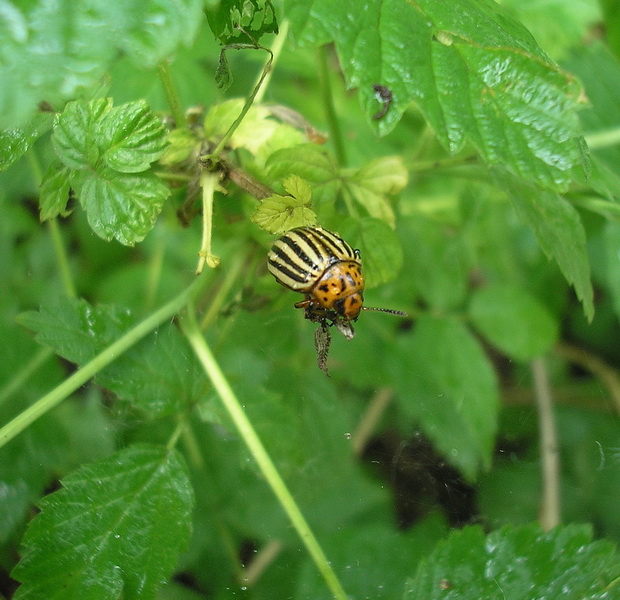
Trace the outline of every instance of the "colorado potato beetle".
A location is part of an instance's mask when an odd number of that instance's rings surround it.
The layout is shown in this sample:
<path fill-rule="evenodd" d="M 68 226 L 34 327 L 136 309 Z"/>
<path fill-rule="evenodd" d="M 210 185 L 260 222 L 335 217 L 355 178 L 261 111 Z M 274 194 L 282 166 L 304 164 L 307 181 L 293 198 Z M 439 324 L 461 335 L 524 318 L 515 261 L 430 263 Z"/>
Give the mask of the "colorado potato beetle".
<path fill-rule="evenodd" d="M 328 326 L 334 325 L 348 339 L 352 339 L 355 333 L 352 323 L 357 320 L 362 310 L 369 310 L 385 312 L 399 316 L 408 316 L 404 312 L 388 309 L 363 307 L 364 282 L 360 252 L 352 247 L 337 234 L 320 227 L 300 227 L 289 231 L 275 241 L 268 255 L 268 269 L 279 283 L 287 288 L 304 294 L 304 300 L 296 303 L 295 307 L 304 309 L 306 318 L 321 325 L 324 337 Z M 317 343 L 317 351 L 321 353 Z M 329 347 L 329 341 L 324 346 Z"/>

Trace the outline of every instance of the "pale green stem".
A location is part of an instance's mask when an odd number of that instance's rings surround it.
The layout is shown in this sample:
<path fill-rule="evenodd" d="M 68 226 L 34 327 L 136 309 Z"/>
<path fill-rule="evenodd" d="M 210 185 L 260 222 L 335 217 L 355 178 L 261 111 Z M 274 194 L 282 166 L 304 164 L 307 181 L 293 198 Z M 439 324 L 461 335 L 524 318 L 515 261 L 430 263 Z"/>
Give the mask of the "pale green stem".
<path fill-rule="evenodd" d="M 109 346 L 89 362 L 51 391 L 0 429 L 0 448 L 6 444 L 39 418 L 51 410 L 77 390 L 95 375 L 161 324 L 171 319 L 204 284 L 207 278 L 198 278 L 179 295 L 138 324 Z"/>
<path fill-rule="evenodd" d="M 54 217 L 48 221 L 48 225 L 51 236 L 64 289 L 67 296 L 71 298 L 76 298 L 77 294 L 74 282 L 70 270 L 68 258 L 57 221 Z"/>
<path fill-rule="evenodd" d="M 263 82 L 262 86 L 260 85 L 260 75 L 258 78 L 255 85 L 259 87 L 259 90 L 255 98 L 255 102 L 258 103 L 262 102 L 265 93 L 267 89 L 276 63 L 280 55 L 287 37 L 289 26 L 289 21 L 285 19 L 282 22 L 279 27 L 279 32 L 274 41 L 271 49 L 273 56 L 273 61 L 270 69 Z"/>
<path fill-rule="evenodd" d="M 339 581 L 331 567 L 322 549 L 283 480 L 242 408 L 240 403 L 219 366 L 198 327 L 193 310 L 189 307 L 187 316 L 182 319 L 181 325 L 192 347 L 242 438 L 252 454 L 264 477 L 272 489 L 326 582 L 336 600 L 348 600 Z"/>
<path fill-rule="evenodd" d="M 202 192 L 203 209 L 202 212 L 203 225 L 202 223 L 202 241 L 196 273 L 198 276 L 202 271 L 205 264 L 210 268 L 214 268 L 218 266 L 221 261 L 219 257 L 213 254 L 211 250 L 212 232 L 213 208 L 214 196 L 216 188 L 220 179 L 220 174 L 205 171 L 201 174 L 200 181 Z"/>
<path fill-rule="evenodd" d="M 269 57 L 266 62 L 258 81 L 244 105 L 239 115 L 226 132 L 215 149 L 209 156 L 214 161 L 218 161 L 217 160 L 232 136 L 241 123 L 254 102 L 256 97 L 260 90 L 271 68 L 273 57 L 271 50 L 260 47 L 269 53 Z"/>
<path fill-rule="evenodd" d="M 6 384 L 0 390 L 0 405 L 4 402 L 27 382 L 31 375 L 35 373 L 47 360 L 53 356 L 53 351 L 49 348 L 41 348 Z"/>
<path fill-rule="evenodd" d="M 186 125 L 186 117 L 175 85 L 170 70 L 168 60 L 161 60 L 157 66 L 159 75 L 176 127 L 181 128 Z"/>
<path fill-rule="evenodd" d="M 340 126 L 338 118 L 335 110 L 328 63 L 328 51 L 327 46 L 323 45 L 318 50 L 319 82 L 323 104 L 328 124 L 329 136 L 334 148 L 334 152 L 339 165 L 342 168 L 347 166 L 347 159 Z"/>
<path fill-rule="evenodd" d="M 590 149 L 597 149 L 616 145 L 620 144 L 620 127 L 594 133 L 589 133 L 584 136 L 587 144 Z"/>

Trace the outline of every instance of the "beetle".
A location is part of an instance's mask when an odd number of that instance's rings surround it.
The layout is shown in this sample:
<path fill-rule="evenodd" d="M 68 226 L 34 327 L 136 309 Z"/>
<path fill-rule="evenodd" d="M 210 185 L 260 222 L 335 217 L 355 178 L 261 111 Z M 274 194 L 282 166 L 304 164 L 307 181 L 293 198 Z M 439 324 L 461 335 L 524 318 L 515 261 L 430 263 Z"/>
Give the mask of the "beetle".
<path fill-rule="evenodd" d="M 268 254 L 268 269 L 278 283 L 289 289 L 305 294 L 304 300 L 296 303 L 295 307 L 304 309 L 306 318 L 321 325 L 324 335 L 328 326 L 334 325 L 348 339 L 352 339 L 355 334 L 353 324 L 358 318 L 362 310 L 373 310 L 406 317 L 408 315 L 401 311 L 379 308 L 363 307 L 364 278 L 362 272 L 362 262 L 359 250 L 353 248 L 337 234 L 320 227 L 315 226 L 292 229 L 276 240 Z"/>

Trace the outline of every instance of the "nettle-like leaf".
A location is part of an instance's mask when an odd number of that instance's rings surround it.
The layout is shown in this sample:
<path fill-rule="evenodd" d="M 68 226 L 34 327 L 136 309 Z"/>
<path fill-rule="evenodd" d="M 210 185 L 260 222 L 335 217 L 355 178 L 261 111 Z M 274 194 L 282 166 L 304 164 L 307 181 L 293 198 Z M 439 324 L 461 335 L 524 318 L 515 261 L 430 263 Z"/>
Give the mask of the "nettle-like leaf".
<path fill-rule="evenodd" d="M 395 227 L 395 215 L 388 197 L 397 194 L 405 188 L 408 182 L 408 174 L 401 157 L 397 156 L 379 158 L 368 163 L 345 180 L 345 184 L 355 200 L 365 208 L 370 216 L 383 220 L 388 223 L 391 227 Z"/>
<path fill-rule="evenodd" d="M 512 358 L 522 361 L 527 361 L 540 356 L 551 349 L 556 342 L 559 334 L 559 324 L 542 304 L 526 291 L 510 285 L 495 284 L 476 290 L 471 299 L 469 314 L 475 327 L 495 346 Z"/>
<path fill-rule="evenodd" d="M 422 598 L 426 600 L 455 599 L 521 600 L 525 598 L 561 598 L 565 600 L 599 600 L 618 597 L 618 578 L 620 574 L 620 560 L 613 544 L 607 541 L 592 541 L 591 527 L 580 525 L 560 526 L 545 534 L 538 525 L 528 525 L 517 528 L 507 527 L 486 535 L 480 526 L 468 527 L 452 533 L 446 540 L 439 543 L 430 557 L 421 563 L 414 578 L 408 582 L 404 600 L 412 600 Z"/>
<path fill-rule="evenodd" d="M 142 240 L 152 228 L 170 192 L 169 188 L 152 173 L 125 174 L 109 169 L 102 169 L 97 173 L 85 179 L 76 189 L 81 204 L 86 211 L 89 224 L 96 233 L 105 240 L 117 239 L 120 243 L 130 246 Z"/>
<path fill-rule="evenodd" d="M 221 0 L 215 7 L 206 11 L 208 22 L 215 37 L 224 45 L 230 44 L 235 42 L 250 43 L 258 42 L 263 35 L 269 33 L 279 33 L 275 11 L 271 0 Z"/>
<path fill-rule="evenodd" d="M 509 197 L 518 216 L 531 227 L 540 246 L 547 256 L 555 260 L 567 281 L 573 285 L 578 298 L 582 303 L 586 317 L 590 320 L 594 317 L 593 289 L 590 279 L 590 267 L 586 247 L 586 238 L 585 231 L 578 212 L 565 198 L 552 192 L 543 192 L 521 185 L 512 178 L 508 177 L 502 179 L 502 183 L 508 189 Z"/>
<path fill-rule="evenodd" d="M 3 2 L 0 19 L 0 128 L 7 127 L 24 122 L 35 114 L 38 103 L 44 100 L 59 108 L 67 100 L 79 96 L 84 90 L 98 84 L 109 67 L 122 53 L 142 67 L 153 68 L 159 61 L 168 57 L 181 45 L 191 45 L 200 24 L 203 3 L 199 0 L 128 0 L 113 4 L 105 0 L 91 0 L 87 3 L 64 0 L 53 2 L 34 0 L 27 3 Z"/>
<path fill-rule="evenodd" d="M 96 375 L 95 382 L 113 392 L 147 417 L 156 417 L 173 413 L 196 402 L 204 394 L 205 380 L 193 354 L 174 325 L 169 323 L 141 341 Z M 35 332 L 37 341 L 54 349 L 59 355 L 82 366 L 127 332 L 136 322 L 128 311 L 109 306 L 92 306 L 84 300 L 61 299 L 46 304 L 38 311 L 30 311 L 19 316 L 20 323 Z"/>
<path fill-rule="evenodd" d="M 61 489 L 45 498 L 40 504 L 41 511 L 32 521 L 24 538 L 23 556 L 12 576 L 23 583 L 15 594 L 14 599 L 113 600 L 123 596 L 126 600 L 153 599 L 160 586 L 174 569 L 179 553 L 187 548 L 191 531 L 191 514 L 194 499 L 186 468 L 177 452 L 156 446 L 136 445 L 90 465 L 83 467 L 63 480 Z"/>
<path fill-rule="evenodd" d="M 359 219 L 346 219 L 339 228 L 340 234 L 355 248 L 359 249 L 361 257 L 366 288 L 370 289 L 392 280 L 396 277 L 402 267 L 403 255 L 401 243 L 393 229 L 386 222 L 370 217 L 366 217 Z"/>
<path fill-rule="evenodd" d="M 486 0 L 463 0 L 457 4 L 432 0 L 369 0 L 361 11 L 358 0 L 345 0 L 335 3 L 330 0 L 286 0 L 287 14 L 296 36 L 303 42 L 318 45 L 334 41 L 348 87 L 358 89 L 361 105 L 380 133 L 385 134 L 393 129 L 413 99 L 444 147 L 454 154 L 470 143 L 488 164 L 502 164 L 514 174 L 550 189 L 564 191 L 574 178 L 582 178 L 588 167 L 576 112 L 585 102 L 579 83 L 556 66 L 537 45 L 530 33 L 498 5 Z M 375 96 L 375 85 L 384 86 L 392 95 L 390 107 L 381 119 L 371 119 L 380 107 Z"/>
<path fill-rule="evenodd" d="M 289 195 L 281 195 L 275 194 L 263 200 L 250 219 L 264 230 L 274 234 L 280 234 L 296 227 L 317 224 L 317 219 L 311 205 L 312 191 L 308 183 L 296 175 L 292 175 L 283 181 L 283 187 Z"/>
<path fill-rule="evenodd" d="M 477 340 L 464 325 L 455 319 L 447 318 L 422 317 L 417 322 L 413 333 L 398 340 L 393 349 L 395 358 L 389 363 L 394 376 L 395 386 L 403 410 L 420 424 L 425 433 L 449 462 L 460 470 L 468 480 L 473 480 L 480 466 L 486 468 L 490 466 L 499 409 L 499 397 L 497 380 L 492 366 Z"/>

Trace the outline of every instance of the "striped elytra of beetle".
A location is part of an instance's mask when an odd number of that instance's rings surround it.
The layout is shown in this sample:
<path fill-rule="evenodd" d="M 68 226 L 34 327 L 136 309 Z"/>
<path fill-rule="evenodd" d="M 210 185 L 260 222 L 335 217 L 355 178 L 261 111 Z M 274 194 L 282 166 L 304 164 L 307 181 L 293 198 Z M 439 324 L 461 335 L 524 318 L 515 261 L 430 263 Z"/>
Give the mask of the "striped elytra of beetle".
<path fill-rule="evenodd" d="M 352 323 L 357 320 L 362 310 L 378 311 L 404 317 L 408 315 L 401 311 L 379 308 L 368 308 L 363 306 L 364 279 L 362 272 L 362 263 L 359 250 L 354 249 L 338 235 L 320 227 L 299 227 L 291 230 L 275 241 L 268 255 L 268 269 L 279 283 L 287 288 L 305 295 L 304 300 L 296 303 L 295 307 L 305 309 L 305 318 L 321 324 L 324 337 L 328 326 L 334 325 L 348 339 L 352 339 L 355 333 Z M 329 346 L 329 338 L 325 344 Z"/>

